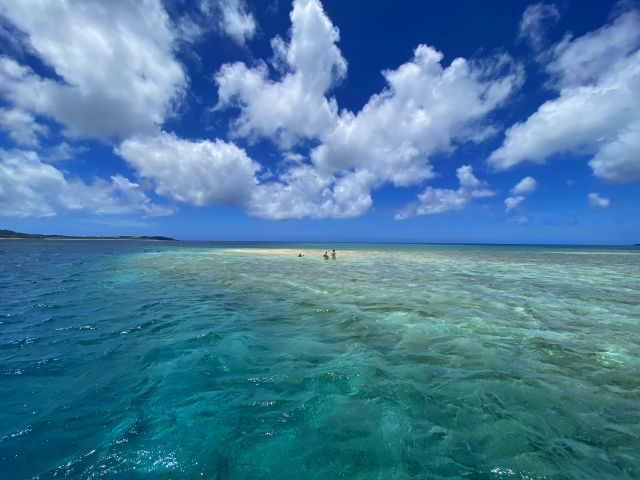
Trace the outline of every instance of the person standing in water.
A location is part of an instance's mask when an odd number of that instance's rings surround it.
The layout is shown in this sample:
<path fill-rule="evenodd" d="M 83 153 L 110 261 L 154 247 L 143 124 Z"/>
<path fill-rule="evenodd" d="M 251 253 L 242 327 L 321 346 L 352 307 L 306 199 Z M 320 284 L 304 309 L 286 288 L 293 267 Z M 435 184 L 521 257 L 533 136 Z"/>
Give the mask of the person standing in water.
<path fill-rule="evenodd" d="M 336 260 L 336 253 L 335 249 L 333 249 L 331 254 L 331 258 L 332 260 Z"/>
<path fill-rule="evenodd" d="M 324 255 L 323 253 L 323 258 L 326 260 L 330 259 L 329 258 L 329 256 L 327 252 L 325 251 Z"/>

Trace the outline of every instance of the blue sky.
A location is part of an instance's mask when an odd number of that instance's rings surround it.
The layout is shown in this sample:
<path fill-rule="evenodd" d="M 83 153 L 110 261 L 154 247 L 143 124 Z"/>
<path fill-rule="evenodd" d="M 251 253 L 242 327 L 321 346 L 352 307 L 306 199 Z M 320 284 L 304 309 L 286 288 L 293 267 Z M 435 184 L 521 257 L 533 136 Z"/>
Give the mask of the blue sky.
<path fill-rule="evenodd" d="M 640 242 L 640 11 L 635 2 L 568 1 L 537 3 L 515 1 L 393 2 L 199 0 L 93 1 L 44 2 L 0 0 L 0 228 L 43 233 L 167 235 L 182 239 L 624 244 Z"/>

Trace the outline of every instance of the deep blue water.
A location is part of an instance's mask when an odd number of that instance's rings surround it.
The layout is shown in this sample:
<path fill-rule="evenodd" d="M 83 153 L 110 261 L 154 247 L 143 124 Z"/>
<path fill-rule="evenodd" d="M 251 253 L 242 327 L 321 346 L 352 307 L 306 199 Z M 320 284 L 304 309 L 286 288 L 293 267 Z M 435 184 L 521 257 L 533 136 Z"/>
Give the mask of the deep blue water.
<path fill-rule="evenodd" d="M 20 241 L 0 241 L 0 479 L 62 478 L 373 479 L 640 479 L 640 252 L 638 248 L 348 244 L 229 244 L 93 241 Z M 318 252 L 337 247 L 338 261 L 323 261 Z"/>

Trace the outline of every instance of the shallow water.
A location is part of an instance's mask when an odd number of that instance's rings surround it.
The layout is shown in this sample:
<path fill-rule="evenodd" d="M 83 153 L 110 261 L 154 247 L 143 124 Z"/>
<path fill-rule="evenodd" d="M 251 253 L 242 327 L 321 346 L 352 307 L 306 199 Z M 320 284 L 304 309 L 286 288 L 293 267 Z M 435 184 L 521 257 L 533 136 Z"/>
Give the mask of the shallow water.
<path fill-rule="evenodd" d="M 3 241 L 0 245 L 0 478 L 124 478 L 313 479 L 336 478 L 379 479 L 640 479 L 640 250 L 629 248 L 276 244 L 244 245 L 133 242 Z M 235 248 L 312 249 L 338 248 L 338 261 L 325 261 L 318 255 L 251 254 Z"/>

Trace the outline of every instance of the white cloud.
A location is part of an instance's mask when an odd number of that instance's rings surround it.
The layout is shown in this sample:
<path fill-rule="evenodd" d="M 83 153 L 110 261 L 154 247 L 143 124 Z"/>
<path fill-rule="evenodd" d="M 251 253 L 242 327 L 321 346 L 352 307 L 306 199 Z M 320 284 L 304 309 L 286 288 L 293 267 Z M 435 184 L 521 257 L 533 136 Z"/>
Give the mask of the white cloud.
<path fill-rule="evenodd" d="M 41 149 L 40 153 L 41 157 L 49 163 L 52 163 L 72 159 L 81 154 L 87 152 L 87 148 L 80 145 L 71 145 L 65 141 L 52 147 Z"/>
<path fill-rule="evenodd" d="M 68 135 L 76 137 L 90 137 L 105 139 L 153 130 L 172 114 L 176 102 L 180 100 L 186 87 L 187 79 L 182 67 L 173 56 L 174 33 L 160 0 L 107 2 L 95 1 L 41 2 L 34 0 L 15 1 L 1 0 L 0 13 L 19 29 L 26 33 L 28 40 L 27 48 L 55 72 L 56 78 L 43 77 L 26 66 L 6 57 L 0 57 L 0 95 L 15 108 L 37 115 L 48 116 L 63 124 Z"/>
<path fill-rule="evenodd" d="M 511 190 L 512 195 L 528 195 L 532 193 L 537 187 L 537 183 L 535 179 L 529 176 L 527 176 L 519 181 Z"/>
<path fill-rule="evenodd" d="M 257 32 L 257 23 L 245 0 L 198 0 L 196 9 L 192 10 L 178 8 L 184 6 L 179 3 L 175 5 L 165 3 L 172 17 L 178 38 L 188 44 L 198 42 L 208 33 L 215 30 L 221 34 L 227 36 L 240 46 L 244 46 L 246 42 L 254 37 Z M 197 58 L 199 64 L 199 57 L 193 50 L 186 51 L 192 58 Z M 187 6 L 197 2 L 186 2 Z"/>
<path fill-rule="evenodd" d="M 442 54 L 429 46 L 420 45 L 415 50 L 413 59 L 394 70 L 383 72 L 389 86 L 379 94 L 373 96 L 358 114 L 343 112 L 333 130 L 323 138 L 323 143 L 312 152 L 312 159 L 322 170 L 333 171 L 348 168 L 366 168 L 382 180 L 401 186 L 416 184 L 433 176 L 432 168 L 428 161 L 429 156 L 437 152 L 450 151 L 454 141 L 467 141 L 477 132 L 485 129 L 482 122 L 487 115 L 501 104 L 519 85 L 522 79 L 521 71 L 505 56 L 479 63 L 472 63 L 458 57 L 447 67 L 441 66 Z"/>
<path fill-rule="evenodd" d="M 554 154 L 568 152 L 593 155 L 590 164 L 596 176 L 608 181 L 619 182 L 640 180 L 640 158 L 637 154 L 637 132 L 640 121 L 640 97 L 637 93 L 640 86 L 640 12 L 633 10 L 620 15 L 611 23 L 595 31 L 574 39 L 568 36 L 554 47 L 550 63 L 546 67 L 552 79 L 552 87 L 558 91 L 558 97 L 545 103 L 524 122 L 515 124 L 507 130 L 503 145 L 492 153 L 488 161 L 496 170 L 504 170 L 525 161 L 543 163 Z"/>
<path fill-rule="evenodd" d="M 243 0 L 222 0 L 220 4 L 221 13 L 220 26 L 221 30 L 231 37 L 238 44 L 243 45 L 245 41 L 253 38 L 256 32 L 256 23 L 253 15 L 249 12 L 245 3 Z"/>
<path fill-rule="evenodd" d="M 256 176 L 261 166 L 250 159 L 244 150 L 231 143 L 219 141 L 181 139 L 172 134 L 160 133 L 154 136 L 132 138 L 124 141 L 116 151 L 143 177 L 154 181 L 156 193 L 174 200 L 198 206 L 220 204 L 244 208 L 250 215 L 271 219 L 300 218 L 346 218 L 364 214 L 371 207 L 372 201 L 370 196 L 371 184 L 376 179 L 364 171 L 330 175 L 321 173 L 312 166 L 300 163 L 297 156 L 288 168 L 274 180 L 260 183 Z"/>
<path fill-rule="evenodd" d="M 139 184 L 131 181 L 120 175 L 112 175 L 109 181 L 98 179 L 88 186 L 78 182 L 70 183 L 72 190 L 77 189 L 82 195 L 69 208 L 79 209 L 88 208 L 95 213 L 104 215 L 134 213 L 142 213 L 149 216 L 163 216 L 172 214 L 176 212 L 175 208 L 153 204 Z"/>
<path fill-rule="evenodd" d="M 522 203 L 526 196 L 530 195 L 537 187 L 537 183 L 535 179 L 529 176 L 527 176 L 519 181 L 510 191 L 511 196 L 507 197 L 504 202 L 506 207 L 506 211 L 509 212 L 513 210 Z"/>
<path fill-rule="evenodd" d="M 9 217 L 48 217 L 74 210 L 86 210 L 99 215 L 138 213 L 151 216 L 174 214 L 175 208 L 153 204 L 137 183 L 132 182 L 120 175 L 113 175 L 110 180 L 96 179 L 92 184 L 87 184 L 77 179 L 67 179 L 61 171 L 50 165 L 42 162 L 36 153 L 31 151 L 15 150 L 10 151 L 0 150 L 0 216 Z"/>
<path fill-rule="evenodd" d="M 38 123 L 32 115 L 22 110 L 10 108 L 0 108 L 0 130 L 5 131 L 15 143 L 22 146 L 35 147 L 39 145 L 39 136 L 46 136 L 48 133 L 48 128 L 44 125 Z"/>
<path fill-rule="evenodd" d="M 611 199 L 601 196 L 597 193 L 588 193 L 588 199 L 590 208 L 595 209 L 603 209 L 608 208 L 611 204 Z"/>
<path fill-rule="evenodd" d="M 191 44 L 199 41 L 208 30 L 204 19 L 200 17 L 194 17 L 188 14 L 185 14 L 173 20 L 174 24 L 173 27 L 175 35 L 175 39 L 186 44 Z M 201 58 L 193 51 L 187 51 L 191 60 L 196 60 L 200 66 Z"/>
<path fill-rule="evenodd" d="M 305 138 L 317 138 L 335 123 L 337 108 L 335 100 L 326 98 L 325 93 L 346 74 L 347 65 L 335 43 L 339 40 L 339 32 L 332 24 L 318 0 L 295 0 L 291 16 L 291 38 L 288 44 L 278 36 L 272 42 L 277 63 L 285 72 L 279 81 L 270 80 L 267 65 L 262 61 L 251 69 L 241 62 L 222 65 L 215 77 L 218 88 L 219 102 L 217 108 L 237 106 L 241 109 L 240 117 L 234 122 L 232 134 L 236 136 L 255 138 L 264 137 L 273 138 L 285 149 Z"/>
<path fill-rule="evenodd" d="M 630 10 L 619 15 L 615 20 L 599 29 L 574 39 L 569 34 L 553 48 L 553 56 L 546 68 L 551 75 L 557 87 L 561 89 L 600 84 L 604 80 L 611 80 L 611 73 L 620 74 L 632 63 L 640 43 L 640 12 L 636 10 Z"/>
<path fill-rule="evenodd" d="M 506 207 L 506 211 L 509 212 L 516 208 L 525 198 L 525 197 L 521 195 L 516 195 L 518 196 L 511 196 L 506 198 L 504 202 Z"/>
<path fill-rule="evenodd" d="M 65 136 L 118 140 L 117 152 L 146 181 L 153 182 L 156 193 L 176 201 L 197 205 L 220 204 L 243 207 L 250 214 L 266 218 L 349 217 L 363 214 L 372 207 L 371 191 L 389 182 L 397 186 L 417 185 L 434 175 L 429 157 L 438 152 L 452 152 L 460 142 L 481 142 L 497 131 L 487 118 L 523 81 L 522 69 L 506 55 L 475 62 L 459 58 L 444 66 L 442 54 L 426 44 L 416 47 L 413 58 L 395 69 L 383 71 L 388 86 L 370 99 L 359 112 L 339 111 L 336 100 L 327 95 L 346 76 L 347 64 L 338 47 L 339 33 L 317 0 L 294 0 L 289 39 L 272 39 L 274 78 L 263 60 L 250 67 L 240 62 L 221 66 L 215 77 L 219 95 L 217 108 L 239 108 L 239 115 L 232 125 L 232 135 L 250 139 L 269 138 L 284 151 L 279 173 L 272 180 L 256 178 L 260 168 L 240 147 L 221 140 L 187 140 L 159 130 L 187 89 L 186 74 L 174 55 L 175 39 L 192 40 L 202 34 L 202 26 L 189 18 L 172 26 L 160 0 L 107 2 L 70 0 L 56 3 L 0 1 L 0 13 L 26 34 L 25 47 L 53 72 L 48 77 L 13 59 L 0 56 L 0 96 L 11 110 L 21 111 L 32 118 L 51 117 L 63 125 Z M 111 195 L 133 202 L 132 192 L 142 192 L 138 185 L 117 177 L 88 184 L 65 178 L 59 170 L 40 161 L 37 170 L 73 187 L 73 199 L 84 199 L 88 208 L 98 212 L 98 205 L 79 191 L 91 191 L 111 211 L 121 204 L 110 202 Z M 255 23 L 243 0 L 226 0 L 216 3 L 226 32 L 241 43 L 255 34 Z M 492 195 L 473 175 L 470 166 L 457 170 L 461 186 L 446 203 L 466 205 L 473 197 Z M 446 189 L 426 189 L 411 215 L 428 214 L 429 192 L 447 196 Z M 309 139 L 317 146 L 307 157 L 292 155 L 291 150 L 301 143 L 307 148 Z M 80 208 L 80 204 L 62 196 L 54 211 Z M 224 8 L 237 12 L 225 17 Z M 29 142 L 40 133 L 33 129 Z"/>
<path fill-rule="evenodd" d="M 416 216 L 440 214 L 448 211 L 457 210 L 464 208 L 475 198 L 479 198 L 493 196 L 495 193 L 485 187 L 485 183 L 477 179 L 474 174 L 471 166 L 465 165 L 457 169 L 457 175 L 460 185 L 457 190 L 428 187 L 418 196 L 418 201 L 409 205 L 396 214 L 395 218 L 401 220 Z"/>
<path fill-rule="evenodd" d="M 560 14 L 556 6 L 552 4 L 537 3 L 528 6 L 524 12 L 519 25 L 518 38 L 525 40 L 534 50 L 539 50 L 542 46 L 544 42 L 544 34 L 543 30 L 545 26 L 556 22 L 560 19 Z"/>
<path fill-rule="evenodd" d="M 606 181 L 614 183 L 621 183 L 640 180 L 640 121 L 630 125 L 619 133 L 615 138 L 603 145 L 589 163 L 596 176 Z"/>
<path fill-rule="evenodd" d="M 263 216 L 287 217 L 289 211 L 294 216 L 309 215 L 351 216 L 367 210 L 371 204 L 371 190 L 389 181 L 397 186 L 415 185 L 435 176 L 428 157 L 436 153 L 453 151 L 456 142 L 482 141 L 496 131 L 485 119 L 520 86 L 523 79 L 522 69 L 505 54 L 473 63 L 458 57 L 448 67 L 441 64 L 443 55 L 430 46 L 420 45 L 415 49 L 413 58 L 396 69 L 382 72 L 388 84 L 383 91 L 372 96 L 358 113 L 343 110 L 339 115 L 336 100 L 325 95 L 344 76 L 347 64 L 336 44 L 340 36 L 317 0 L 295 0 L 292 15 L 291 39 L 288 43 L 277 36 L 272 42 L 276 65 L 283 73 L 279 80 L 270 80 L 268 65 L 262 62 L 251 68 L 242 63 L 226 64 L 216 74 L 219 102 L 216 108 L 238 106 L 241 112 L 231 127 L 234 135 L 253 139 L 264 137 L 273 140 L 285 151 L 304 139 L 318 140 L 319 145 L 310 152 L 311 165 L 296 165 L 284 172 L 276 183 L 261 189 L 263 199 L 267 191 L 279 199 L 275 208 L 260 208 L 252 210 Z M 358 179 L 349 188 L 355 194 L 353 208 L 349 208 L 334 197 L 332 192 L 343 187 L 347 179 Z M 309 175 L 307 189 L 297 187 L 303 184 L 302 175 Z"/>
<path fill-rule="evenodd" d="M 263 218 L 275 219 L 296 218 L 347 218 L 362 215 L 370 209 L 372 202 L 370 192 L 375 178 L 367 172 L 362 170 L 348 173 L 338 176 L 323 174 L 313 167 L 308 165 L 298 165 L 289 169 L 275 182 L 259 185 L 255 190 L 250 204 L 247 209 L 249 214 Z"/>
<path fill-rule="evenodd" d="M 529 218 L 525 216 L 520 216 L 518 220 L 518 224 L 521 225 L 527 225 L 529 222 Z"/>
<path fill-rule="evenodd" d="M 115 152 L 123 158 L 134 168 L 141 177 L 153 180 L 156 193 L 174 200 L 199 206 L 214 204 L 245 206 L 249 202 L 257 182 L 255 174 L 261 167 L 249 158 L 244 150 L 230 143 L 219 140 L 214 141 L 204 140 L 192 141 L 178 138 L 173 134 L 163 132 L 155 135 L 136 137 L 125 140 Z"/>

